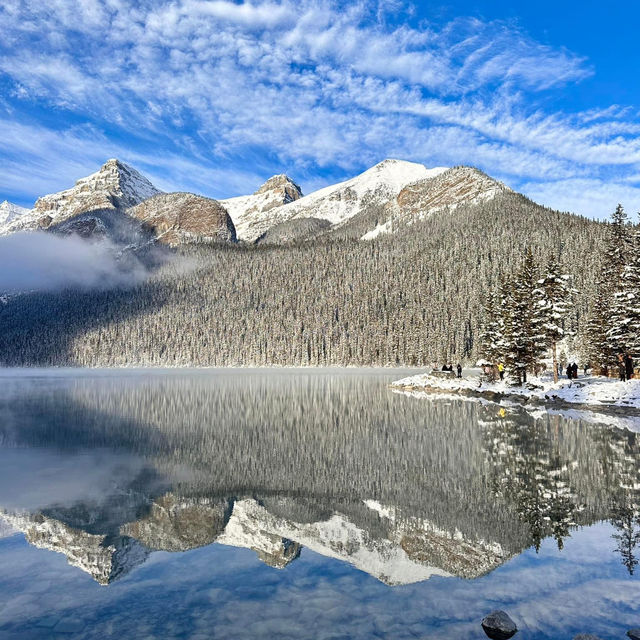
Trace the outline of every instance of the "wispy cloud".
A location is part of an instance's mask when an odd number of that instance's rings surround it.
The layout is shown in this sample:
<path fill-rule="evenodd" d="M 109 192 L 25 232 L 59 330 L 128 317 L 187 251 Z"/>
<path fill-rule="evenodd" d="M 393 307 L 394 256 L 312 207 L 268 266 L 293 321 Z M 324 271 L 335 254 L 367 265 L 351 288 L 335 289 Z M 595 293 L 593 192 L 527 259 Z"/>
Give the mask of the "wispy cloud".
<path fill-rule="evenodd" d="M 11 98 L 5 100 L 7 139 L 1 147 L 4 161 L 14 166 L 0 185 L 0 191 L 26 193 L 19 174 L 29 172 L 30 163 L 21 162 L 20 128 L 29 120 L 43 130 L 51 127 L 32 111 L 45 105 L 56 110 L 58 127 L 50 135 L 63 140 L 77 135 L 77 121 L 84 122 L 81 138 L 94 141 L 95 152 L 76 149 L 88 159 L 100 155 L 98 163 L 115 151 L 131 160 L 155 157 L 163 167 L 155 172 L 164 182 L 202 190 L 208 195 L 227 196 L 247 190 L 247 180 L 255 178 L 252 189 L 272 172 L 288 169 L 301 181 L 340 178 L 390 155 L 431 164 L 474 164 L 507 180 L 512 186 L 548 184 L 555 181 L 592 180 L 595 186 L 612 176 L 619 182 L 640 171 L 640 117 L 622 105 L 576 113 L 550 111 L 542 96 L 590 77 L 594 72 L 588 61 L 566 49 L 539 43 L 512 25 L 461 17 L 442 26 L 395 19 L 398 14 L 410 15 L 411 8 L 402 2 L 340 3 L 327 0 L 233 2 L 193 0 L 133 3 L 129 0 L 33 3 L 9 0 L 0 9 L 0 75 L 10 87 Z M 571 209 L 586 205 L 579 192 Z M 586 214 L 597 214 L 595 206 L 587 204 Z"/>

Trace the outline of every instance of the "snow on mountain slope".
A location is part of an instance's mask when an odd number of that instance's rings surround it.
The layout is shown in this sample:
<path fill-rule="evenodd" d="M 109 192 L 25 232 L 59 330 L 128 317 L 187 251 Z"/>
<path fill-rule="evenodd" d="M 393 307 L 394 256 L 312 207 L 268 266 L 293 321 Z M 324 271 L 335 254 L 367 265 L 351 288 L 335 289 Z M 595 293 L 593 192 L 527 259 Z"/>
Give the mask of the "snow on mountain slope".
<path fill-rule="evenodd" d="M 5 200 L 0 205 L 0 229 L 5 226 L 11 223 L 22 215 L 28 214 L 31 210 L 16 205 Z"/>
<path fill-rule="evenodd" d="M 126 574 L 146 560 L 150 551 L 133 538 L 121 537 L 112 538 L 104 535 L 95 535 L 69 526 L 53 518 L 48 518 L 44 515 L 16 514 L 3 513 L 2 517 L 15 529 L 23 532 L 28 542 L 37 547 L 64 554 L 70 565 L 77 567 L 89 574 L 101 585 L 107 585 Z"/>
<path fill-rule="evenodd" d="M 402 548 L 412 561 L 442 567 L 452 574 L 469 579 L 478 577 L 491 571 L 504 563 L 514 555 L 497 542 L 481 540 L 467 540 L 459 530 L 451 532 L 439 528 L 427 520 L 414 517 L 407 517 L 399 512 L 397 508 L 390 506 L 384 506 L 374 500 L 366 500 L 365 505 L 390 524 L 390 540 Z"/>
<path fill-rule="evenodd" d="M 408 185 L 399 192 L 396 198 L 387 205 L 387 220 L 364 234 L 361 239 L 370 240 L 382 233 L 390 233 L 397 224 L 410 224 L 416 220 L 422 219 L 436 212 L 457 207 L 462 204 L 472 204 L 487 201 L 502 193 L 512 191 L 506 185 L 493 179 L 475 168 L 463 166 L 446 170 L 437 176 L 419 180 Z"/>
<path fill-rule="evenodd" d="M 0 233 L 4 234 L 28 230 L 44 229 L 86 212 L 100 210 L 123 210 L 136 205 L 148 198 L 161 192 L 139 172 L 116 159 L 110 159 L 96 172 L 77 181 L 74 187 L 60 192 L 43 196 L 36 201 L 33 210 L 15 218 L 12 222 L 0 228 Z"/>
<path fill-rule="evenodd" d="M 302 192 L 299 186 L 284 174 L 271 177 L 253 195 L 236 197 L 219 201 L 227 210 L 233 221 L 239 239 L 253 241 L 263 232 L 254 235 L 251 230 L 254 225 L 259 225 L 260 221 L 270 219 L 265 214 L 277 208 L 295 201 L 302 197 Z"/>
<path fill-rule="evenodd" d="M 353 524 L 340 514 L 336 514 L 326 521 L 310 523 L 295 523 L 273 515 L 255 500 L 249 499 L 236 502 L 231 516 L 223 534 L 216 541 L 221 544 L 252 549 L 260 556 L 272 556 L 282 553 L 292 542 L 322 555 L 344 561 L 390 585 L 407 584 L 425 580 L 434 575 L 447 576 L 452 575 L 445 570 L 410 558 L 400 544 L 394 541 L 371 537 L 369 533 Z"/>
<path fill-rule="evenodd" d="M 263 562 L 275 568 L 283 568 L 299 557 L 303 546 L 321 555 L 348 563 L 389 585 L 408 584 L 425 580 L 433 576 L 474 578 L 485 574 L 501 565 L 514 555 L 514 549 L 508 550 L 496 541 L 479 539 L 456 530 L 446 530 L 425 519 L 413 516 L 393 506 L 385 506 L 373 500 L 365 500 L 363 505 L 380 519 L 376 526 L 358 524 L 339 512 L 311 521 L 276 514 L 256 499 L 190 498 L 168 493 L 155 500 L 150 509 L 140 518 L 121 525 L 116 536 L 86 531 L 43 513 L 16 513 L 0 511 L 0 532 L 22 531 L 29 542 L 35 546 L 64 554 L 70 563 L 88 573 L 100 584 L 109 584 L 143 562 L 153 550 L 181 552 L 215 543 L 253 550 Z"/>
<path fill-rule="evenodd" d="M 329 221 L 334 226 L 343 224 L 355 216 L 367 207 L 374 205 L 384 205 L 395 198 L 403 188 L 412 183 L 435 177 L 446 171 L 446 168 L 427 169 L 424 165 L 399 160 L 387 159 L 348 181 L 326 187 L 294 201 L 273 208 L 246 212 L 242 208 L 241 199 L 232 199 L 239 201 L 228 206 L 229 201 L 223 201 L 236 225 L 239 238 L 251 242 L 256 240 L 272 227 L 292 219 L 311 218 Z"/>
<path fill-rule="evenodd" d="M 16 533 L 16 529 L 15 529 L 7 522 L 0 516 L 0 539 L 8 537 Z"/>

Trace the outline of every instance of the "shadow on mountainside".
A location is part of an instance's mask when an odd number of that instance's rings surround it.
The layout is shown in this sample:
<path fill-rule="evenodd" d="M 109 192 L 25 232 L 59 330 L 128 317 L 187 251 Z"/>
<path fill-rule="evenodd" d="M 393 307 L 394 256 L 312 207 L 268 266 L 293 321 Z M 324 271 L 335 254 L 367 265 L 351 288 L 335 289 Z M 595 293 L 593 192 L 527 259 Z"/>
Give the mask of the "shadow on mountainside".
<path fill-rule="evenodd" d="M 93 364 L 86 358 L 91 355 L 75 348 L 74 339 L 79 336 L 94 333 L 96 342 L 100 333 L 122 321 L 133 317 L 144 318 L 163 306 L 167 299 L 167 290 L 160 282 L 150 282 L 124 288 L 85 291 L 69 289 L 57 292 L 33 293 L 18 295 L 0 304 L 0 366 L 9 367 L 85 366 Z M 133 339 L 133 335 L 114 330 L 110 332 L 110 355 L 110 366 L 127 365 L 120 359 L 124 352 L 123 343 Z M 138 327 L 136 323 L 127 323 L 131 331 Z"/>

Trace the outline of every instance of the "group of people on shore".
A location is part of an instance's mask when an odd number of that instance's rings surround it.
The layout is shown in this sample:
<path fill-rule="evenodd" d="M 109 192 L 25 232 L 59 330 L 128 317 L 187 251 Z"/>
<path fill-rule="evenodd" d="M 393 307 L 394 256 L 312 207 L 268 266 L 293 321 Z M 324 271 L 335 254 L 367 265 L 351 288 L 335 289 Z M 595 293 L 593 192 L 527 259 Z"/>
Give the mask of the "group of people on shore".
<path fill-rule="evenodd" d="M 445 372 L 449 372 L 453 373 L 454 369 L 453 368 L 453 364 L 449 363 L 443 365 L 441 371 Z M 456 366 L 456 370 L 457 378 L 462 378 L 462 366 L 459 362 Z"/>
<path fill-rule="evenodd" d="M 627 354 L 620 354 L 618 357 L 618 367 L 619 377 L 621 381 L 627 381 L 633 379 L 634 375 L 634 365 L 633 360 L 630 354 L 626 353 Z"/>
<path fill-rule="evenodd" d="M 634 363 L 631 354 L 621 354 L 618 359 L 618 367 L 619 377 L 621 381 L 626 381 L 634 378 Z M 482 367 L 484 375 L 491 380 L 499 379 L 504 381 L 505 369 L 504 364 L 500 363 L 493 365 L 485 362 Z M 578 379 L 578 366 L 576 362 L 564 364 L 559 365 L 559 372 L 564 371 L 568 380 Z M 441 371 L 453 373 L 455 369 L 451 363 L 442 364 Z M 462 378 L 462 366 L 459 362 L 455 368 L 458 378 Z M 590 367 L 587 363 L 582 366 L 585 378 Z M 438 366 L 434 364 L 432 369 L 437 370 Z"/>
<path fill-rule="evenodd" d="M 567 379 L 578 379 L 578 365 L 574 362 L 570 364 L 568 362 L 565 370 L 566 376 L 567 374 Z M 584 375 L 587 375 L 588 366 L 584 364 L 583 370 L 584 368 Z"/>

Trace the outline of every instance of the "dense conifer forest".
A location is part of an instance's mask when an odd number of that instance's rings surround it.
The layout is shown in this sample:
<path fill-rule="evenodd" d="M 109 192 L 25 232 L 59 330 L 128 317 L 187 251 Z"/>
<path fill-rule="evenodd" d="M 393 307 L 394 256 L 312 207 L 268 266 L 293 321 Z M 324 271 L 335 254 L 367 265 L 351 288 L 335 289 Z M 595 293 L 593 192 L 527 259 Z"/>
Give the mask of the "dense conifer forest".
<path fill-rule="evenodd" d="M 119 289 L 22 294 L 0 304 L 0 362 L 6 366 L 82 366 L 375 365 L 379 366 L 422 365 L 444 360 L 474 362 L 480 356 L 479 329 L 484 292 L 518 267 L 527 248 L 540 265 L 555 257 L 579 292 L 566 324 L 577 334 L 584 324 L 599 271 L 599 251 L 608 225 L 541 207 L 517 194 L 507 193 L 483 204 L 466 205 L 438 213 L 370 241 L 357 240 L 362 217 L 332 232 L 290 244 L 212 245 L 181 248 L 171 261 L 152 273 L 146 282 Z M 375 219 L 375 209 L 366 214 Z"/>

